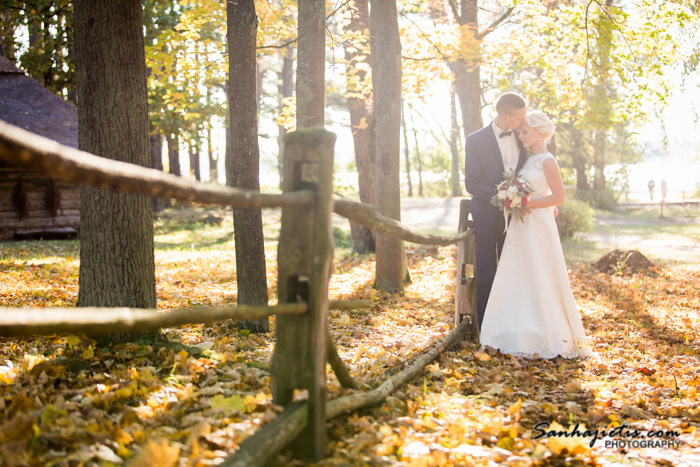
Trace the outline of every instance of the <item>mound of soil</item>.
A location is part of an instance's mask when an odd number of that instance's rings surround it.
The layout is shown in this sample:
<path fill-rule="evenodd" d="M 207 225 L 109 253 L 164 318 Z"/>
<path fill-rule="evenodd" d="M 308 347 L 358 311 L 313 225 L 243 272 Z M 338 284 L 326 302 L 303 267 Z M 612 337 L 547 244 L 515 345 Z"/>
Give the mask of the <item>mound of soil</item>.
<path fill-rule="evenodd" d="M 615 249 L 601 257 L 593 266 L 600 271 L 607 273 L 621 273 L 625 274 L 636 273 L 652 273 L 656 271 L 656 266 L 640 252 L 636 250 L 623 250 Z"/>

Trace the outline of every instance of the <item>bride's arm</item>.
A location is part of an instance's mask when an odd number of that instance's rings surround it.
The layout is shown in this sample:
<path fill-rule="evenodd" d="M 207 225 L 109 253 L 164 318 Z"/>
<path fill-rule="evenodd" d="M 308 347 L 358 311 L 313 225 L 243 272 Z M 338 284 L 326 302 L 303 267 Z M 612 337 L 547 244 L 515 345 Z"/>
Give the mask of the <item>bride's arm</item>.
<path fill-rule="evenodd" d="M 553 158 L 543 161 L 543 169 L 548 185 L 553 194 L 537 199 L 531 199 L 528 203 L 528 208 L 544 208 L 563 204 L 565 200 L 565 194 L 564 187 L 559 168 L 556 162 Z"/>

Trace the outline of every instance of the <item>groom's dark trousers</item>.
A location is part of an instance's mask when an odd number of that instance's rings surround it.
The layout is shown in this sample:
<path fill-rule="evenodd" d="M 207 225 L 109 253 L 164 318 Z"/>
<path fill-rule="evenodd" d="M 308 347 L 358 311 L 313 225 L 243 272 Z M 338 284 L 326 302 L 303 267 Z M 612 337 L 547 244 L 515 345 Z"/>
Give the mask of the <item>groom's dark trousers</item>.
<path fill-rule="evenodd" d="M 479 329 L 481 328 L 487 303 L 495 275 L 497 264 L 505 238 L 505 223 L 503 213 L 497 207 L 490 204 L 491 199 L 497 192 L 496 185 L 501 182 L 505 171 L 501 154 L 492 126 L 490 124 L 468 136 L 465 145 L 465 188 L 472 196 L 470 207 L 475 230 L 476 266 L 476 300 Z M 520 170 L 525 160 L 526 156 L 519 140 L 517 141 L 520 152 L 516 172 Z M 515 133 L 508 137 L 518 138 Z"/>

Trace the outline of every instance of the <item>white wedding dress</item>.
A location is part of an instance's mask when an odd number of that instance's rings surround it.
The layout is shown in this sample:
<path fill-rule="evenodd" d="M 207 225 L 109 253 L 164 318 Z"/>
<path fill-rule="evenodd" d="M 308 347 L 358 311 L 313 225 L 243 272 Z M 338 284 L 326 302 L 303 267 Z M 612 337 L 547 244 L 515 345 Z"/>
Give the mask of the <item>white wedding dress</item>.
<path fill-rule="evenodd" d="M 507 234 L 483 320 L 480 339 L 482 345 L 499 349 L 502 353 L 520 357 L 552 358 L 558 355 L 568 358 L 592 356 L 571 288 L 561 244 L 553 213 L 553 208 L 538 208 L 525 215 L 523 222 L 514 217 L 510 221 Z M 528 158 L 519 174 L 527 180 L 534 191 L 531 195 L 531 200 L 551 194 L 543 169 L 543 161 L 554 157 L 548 153 L 542 153 Z"/>

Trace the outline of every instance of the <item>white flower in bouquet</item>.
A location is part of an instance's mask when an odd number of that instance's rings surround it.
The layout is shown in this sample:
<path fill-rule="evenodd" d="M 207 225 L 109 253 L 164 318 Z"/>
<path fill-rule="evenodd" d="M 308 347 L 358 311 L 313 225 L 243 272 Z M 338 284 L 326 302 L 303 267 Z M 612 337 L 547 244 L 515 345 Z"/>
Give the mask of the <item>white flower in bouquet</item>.
<path fill-rule="evenodd" d="M 502 210 L 506 224 L 506 232 L 508 227 L 508 215 L 513 214 L 519 221 L 524 221 L 525 214 L 529 212 L 527 207 L 530 195 L 533 191 L 527 180 L 522 177 L 518 176 L 512 171 L 509 171 L 504 174 L 504 180 L 496 185 L 496 193 L 491 200 L 491 204 Z"/>

